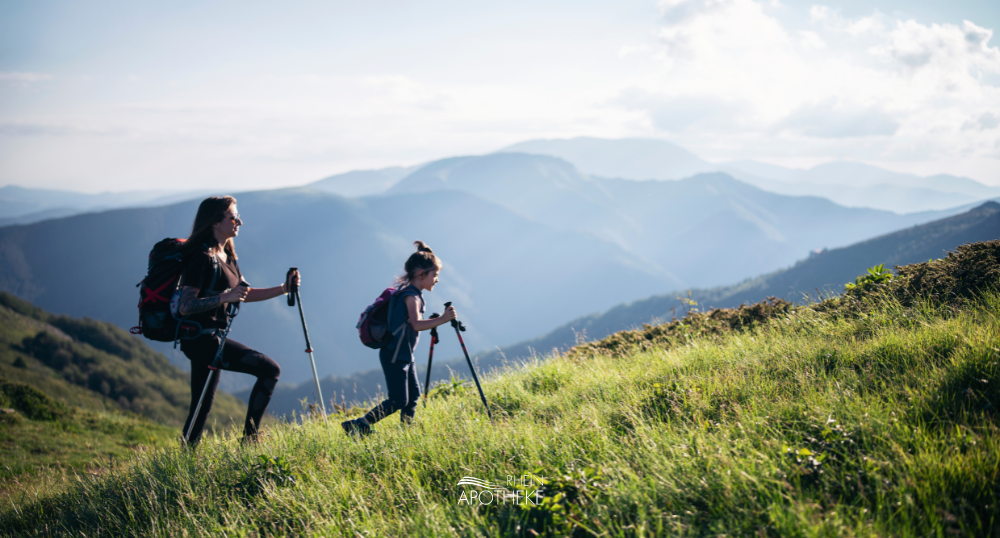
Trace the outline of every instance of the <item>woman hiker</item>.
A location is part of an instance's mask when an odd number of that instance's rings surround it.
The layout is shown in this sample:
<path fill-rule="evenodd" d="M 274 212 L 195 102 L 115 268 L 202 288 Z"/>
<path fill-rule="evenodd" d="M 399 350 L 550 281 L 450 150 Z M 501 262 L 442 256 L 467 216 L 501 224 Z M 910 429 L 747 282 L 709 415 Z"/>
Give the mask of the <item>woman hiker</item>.
<path fill-rule="evenodd" d="M 197 338 L 181 340 L 181 349 L 191 362 L 191 405 L 183 432 L 187 432 L 192 420 L 194 425 L 187 443 L 193 447 L 198 444 L 219 382 L 219 374 L 212 377 L 198 416 L 192 416 L 209 375 L 210 368 L 220 344 L 221 334 L 228 322 L 227 307 L 229 303 L 262 301 L 286 294 L 292 284 L 300 284 L 299 274 L 295 270 L 281 285 L 268 288 L 252 288 L 242 279 L 233 242 L 242 224 L 235 197 L 207 197 L 199 206 L 190 235 L 185 244 L 186 266 L 180 280 L 178 313 L 201 324 L 202 332 Z M 280 375 L 280 367 L 273 359 L 228 337 L 221 358 L 221 369 L 254 375 L 257 379 L 250 394 L 242 441 L 246 443 L 256 441 L 262 419 Z"/>

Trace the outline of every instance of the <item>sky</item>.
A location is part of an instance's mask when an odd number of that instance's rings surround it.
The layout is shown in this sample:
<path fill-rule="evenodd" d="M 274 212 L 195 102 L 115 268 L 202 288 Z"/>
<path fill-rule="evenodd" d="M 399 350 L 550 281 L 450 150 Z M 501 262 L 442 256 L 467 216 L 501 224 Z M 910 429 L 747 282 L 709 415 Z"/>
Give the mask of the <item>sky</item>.
<path fill-rule="evenodd" d="M 348 170 L 415 164 L 456 155 L 487 153 L 526 139 L 585 136 L 654 138 L 673 142 L 712 162 L 751 159 L 793 167 L 807 167 L 841 158 L 924 175 L 949 173 L 1000 186 L 1000 36 L 1000 2 L 977 0 L 794 1 L 790 0 L 510 1 L 499 3 L 456 1 L 186 1 L 173 2 L 0 0 L 0 184 L 94 192 L 158 189 L 252 189 L 299 185 Z"/>

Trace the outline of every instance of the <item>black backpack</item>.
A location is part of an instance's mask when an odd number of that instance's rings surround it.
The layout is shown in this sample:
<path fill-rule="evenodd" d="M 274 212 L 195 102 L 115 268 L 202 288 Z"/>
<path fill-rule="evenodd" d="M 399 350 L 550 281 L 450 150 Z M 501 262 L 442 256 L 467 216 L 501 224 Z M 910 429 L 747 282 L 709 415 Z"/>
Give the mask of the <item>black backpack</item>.
<path fill-rule="evenodd" d="M 187 240 L 178 238 L 165 238 L 155 244 L 150 252 L 146 276 L 137 286 L 140 292 L 139 308 L 139 324 L 129 330 L 133 334 L 140 334 L 151 340 L 165 342 L 176 342 L 181 339 L 197 338 L 203 329 L 200 324 L 177 314 L 179 295 L 178 284 L 187 262 L 181 249 Z M 219 270 L 217 258 L 212 255 L 213 275 L 208 290 L 214 289 Z"/>

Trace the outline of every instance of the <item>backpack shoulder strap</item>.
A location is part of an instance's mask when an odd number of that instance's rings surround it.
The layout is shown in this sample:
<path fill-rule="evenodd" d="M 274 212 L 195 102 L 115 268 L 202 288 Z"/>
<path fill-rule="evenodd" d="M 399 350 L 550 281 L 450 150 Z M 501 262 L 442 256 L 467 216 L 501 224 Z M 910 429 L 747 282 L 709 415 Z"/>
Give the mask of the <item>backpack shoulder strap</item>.
<path fill-rule="evenodd" d="M 202 244 L 203 251 L 210 259 L 212 270 L 212 276 L 207 287 L 203 288 L 201 291 L 202 298 L 220 294 L 213 289 L 218 281 L 221 270 L 221 266 L 217 256 L 216 256 L 206 244 Z"/>
<path fill-rule="evenodd" d="M 217 294 L 214 290 L 214 286 L 216 285 L 221 268 L 220 263 L 217 256 L 213 252 L 210 256 L 212 264 L 212 269 L 213 271 L 212 278 L 208 287 L 209 290 L 211 290 L 211 294 Z"/>
<path fill-rule="evenodd" d="M 400 290 L 393 294 L 390 300 L 389 310 L 389 314 L 387 318 L 389 328 L 391 331 L 393 327 L 392 320 L 392 314 L 394 310 L 394 301 L 399 300 L 405 300 L 405 297 L 410 296 L 417 296 L 419 295 L 411 290 L 405 291 L 405 287 L 404 290 Z M 405 325 L 405 319 L 403 323 L 401 326 Z M 395 334 L 395 331 L 392 332 Z"/>
<path fill-rule="evenodd" d="M 393 331 L 393 324 L 392 320 L 395 302 L 400 293 L 399 291 L 395 291 L 390 297 L 387 308 L 388 308 L 387 317 L 386 316 L 388 330 Z M 395 334 L 395 332 L 392 333 Z"/>

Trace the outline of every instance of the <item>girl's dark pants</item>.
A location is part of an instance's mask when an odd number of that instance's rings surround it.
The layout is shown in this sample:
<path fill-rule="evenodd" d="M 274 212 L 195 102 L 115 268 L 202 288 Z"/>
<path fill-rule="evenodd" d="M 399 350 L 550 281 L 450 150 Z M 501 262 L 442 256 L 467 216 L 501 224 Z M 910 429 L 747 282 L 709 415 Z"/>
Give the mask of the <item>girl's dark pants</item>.
<path fill-rule="evenodd" d="M 280 376 L 280 367 L 274 360 L 232 339 L 227 339 L 223 351 L 221 369 L 253 375 L 257 378 L 249 397 L 249 403 L 244 428 L 244 439 L 251 439 L 256 436 L 261 420 Z M 209 367 L 214 359 L 221 339 L 217 335 L 207 334 L 191 340 L 181 340 L 181 349 L 191 361 L 191 402 L 188 416 L 182 431 L 186 433 L 210 371 Z M 194 446 L 199 442 L 207 416 L 212 406 L 220 375 L 213 375 L 189 440 L 189 445 Z"/>
<path fill-rule="evenodd" d="M 391 357 L 383 357 L 380 352 L 380 361 L 385 375 L 388 398 L 375 407 L 363 417 L 368 424 L 374 424 L 383 418 L 399 410 L 402 422 L 409 422 L 413 419 L 420 394 L 420 390 L 414 361 L 405 362 L 399 361 L 393 363 Z"/>

